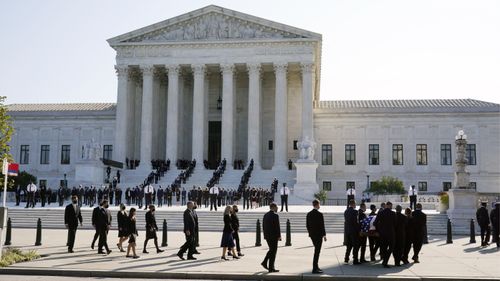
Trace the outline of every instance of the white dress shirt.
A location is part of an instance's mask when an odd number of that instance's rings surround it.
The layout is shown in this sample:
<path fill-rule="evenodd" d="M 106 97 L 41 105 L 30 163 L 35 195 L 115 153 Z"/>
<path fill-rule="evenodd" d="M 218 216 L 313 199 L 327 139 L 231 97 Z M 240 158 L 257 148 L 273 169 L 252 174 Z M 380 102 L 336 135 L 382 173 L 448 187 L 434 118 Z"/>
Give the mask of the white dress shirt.
<path fill-rule="evenodd" d="M 286 186 L 282 187 L 280 189 L 280 195 L 289 195 L 289 188 Z"/>

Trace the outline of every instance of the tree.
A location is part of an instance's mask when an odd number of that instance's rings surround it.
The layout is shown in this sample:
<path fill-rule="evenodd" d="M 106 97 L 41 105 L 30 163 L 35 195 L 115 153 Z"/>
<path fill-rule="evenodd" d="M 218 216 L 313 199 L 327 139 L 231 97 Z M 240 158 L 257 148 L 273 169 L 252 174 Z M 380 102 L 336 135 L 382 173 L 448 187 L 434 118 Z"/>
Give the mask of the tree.
<path fill-rule="evenodd" d="M 10 161 L 12 161 L 12 157 L 10 154 L 10 148 L 9 144 L 13 133 L 12 121 L 10 117 L 7 113 L 7 108 L 4 104 L 6 97 L 4 96 L 0 96 L 0 161 L 3 161 L 4 158 L 6 158 Z M 4 179 L 4 175 L 0 176 L 0 181 L 3 186 Z M 9 180 L 8 186 L 12 186 L 13 182 Z"/>
<path fill-rule="evenodd" d="M 37 177 L 25 171 L 21 171 L 18 175 L 17 177 L 13 177 L 13 186 L 15 187 L 19 186 L 24 188 L 25 187 L 30 183 L 32 182 L 35 183 L 37 182 Z"/>
<path fill-rule="evenodd" d="M 324 190 L 320 190 L 319 192 L 314 194 L 315 199 L 317 199 L 323 204 L 325 204 L 326 199 L 327 201 L 328 196 L 326 191 Z"/>
<path fill-rule="evenodd" d="M 383 176 L 380 180 L 373 182 L 370 187 L 367 191 L 376 194 L 374 195 L 387 194 L 404 194 L 405 192 L 403 182 L 397 178 L 387 176 Z"/>

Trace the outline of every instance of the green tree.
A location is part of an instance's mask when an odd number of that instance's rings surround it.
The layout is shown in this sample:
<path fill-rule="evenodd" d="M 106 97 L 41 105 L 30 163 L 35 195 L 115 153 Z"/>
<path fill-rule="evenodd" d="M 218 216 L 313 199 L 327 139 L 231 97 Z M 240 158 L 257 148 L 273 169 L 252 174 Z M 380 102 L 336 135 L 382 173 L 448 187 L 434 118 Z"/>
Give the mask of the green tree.
<path fill-rule="evenodd" d="M 370 187 L 367 191 L 376 194 L 374 195 L 385 194 L 404 194 L 405 192 L 403 182 L 397 178 L 394 177 L 384 176 L 379 180 L 373 182 Z"/>
<path fill-rule="evenodd" d="M 9 143 L 11 139 L 13 132 L 12 121 L 10 117 L 7 113 L 7 108 L 4 102 L 6 98 L 5 96 L 0 96 L 0 161 L 3 161 L 4 158 L 6 158 L 10 161 L 12 161 L 12 157 L 10 154 L 10 148 Z M 0 184 L 3 188 L 4 175 L 0 176 Z M 14 181 L 10 180 L 8 186 L 11 187 Z"/>
<path fill-rule="evenodd" d="M 328 196 L 326 191 L 324 190 L 320 190 L 319 192 L 314 194 L 315 199 L 317 199 L 322 203 L 320 204 L 325 204 L 325 202 Z"/>

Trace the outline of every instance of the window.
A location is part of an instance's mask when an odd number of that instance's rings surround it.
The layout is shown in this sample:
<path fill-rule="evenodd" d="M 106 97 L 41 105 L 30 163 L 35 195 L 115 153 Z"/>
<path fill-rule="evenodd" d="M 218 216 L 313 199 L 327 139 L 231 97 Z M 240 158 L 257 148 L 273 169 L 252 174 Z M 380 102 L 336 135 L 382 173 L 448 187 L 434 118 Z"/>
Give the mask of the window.
<path fill-rule="evenodd" d="M 451 144 L 441 144 L 441 165 L 452 165 L 451 152 Z"/>
<path fill-rule="evenodd" d="M 477 190 L 477 183 L 475 182 L 470 182 L 469 185 L 469 189 Z"/>
<path fill-rule="evenodd" d="M 70 164 L 70 145 L 62 145 L 61 150 L 61 164 Z"/>
<path fill-rule="evenodd" d="M 423 192 L 427 191 L 427 182 L 418 182 L 418 191 L 425 191 Z"/>
<path fill-rule="evenodd" d="M 332 189 L 332 185 L 331 181 L 323 181 L 323 190 L 326 191 L 331 191 Z"/>
<path fill-rule="evenodd" d="M 104 145 L 103 148 L 103 159 L 112 159 L 112 155 L 113 147 L 112 145 Z"/>
<path fill-rule="evenodd" d="M 369 144 L 369 165 L 379 165 L 379 144 Z"/>
<path fill-rule="evenodd" d="M 416 150 L 417 156 L 416 154 L 417 165 L 427 165 L 427 145 L 425 144 L 417 144 L 416 146 Z"/>
<path fill-rule="evenodd" d="M 450 182 L 443 182 L 443 191 L 447 191 L 451 189 L 452 185 L 452 183 Z"/>
<path fill-rule="evenodd" d="M 476 145 L 474 144 L 467 144 L 466 149 L 466 156 L 468 160 L 468 165 L 476 165 Z"/>
<path fill-rule="evenodd" d="M 392 145 L 393 157 L 393 165 L 403 165 L 403 145 L 401 144 L 394 144 Z"/>
<path fill-rule="evenodd" d="M 322 147 L 322 165 L 332 165 L 332 145 L 330 144 L 323 144 Z"/>
<path fill-rule="evenodd" d="M 298 142 L 299 141 L 295 140 L 293 142 L 293 150 L 298 150 L 297 144 Z"/>
<path fill-rule="evenodd" d="M 268 150 L 273 150 L 273 142 L 274 141 L 270 140 L 268 142 Z"/>
<path fill-rule="evenodd" d="M 347 182 L 346 183 L 346 190 L 351 189 L 349 188 L 353 188 L 354 190 L 355 186 L 355 182 L 349 181 Z"/>
<path fill-rule="evenodd" d="M 356 163 L 356 151 L 355 144 L 346 144 L 345 147 L 345 165 L 355 165 Z"/>
<path fill-rule="evenodd" d="M 29 145 L 21 145 L 20 150 L 20 164 L 29 164 Z"/>
<path fill-rule="evenodd" d="M 50 153 L 50 145 L 41 145 L 40 162 L 40 164 L 49 164 L 49 163 L 50 157 L 49 159 Z"/>

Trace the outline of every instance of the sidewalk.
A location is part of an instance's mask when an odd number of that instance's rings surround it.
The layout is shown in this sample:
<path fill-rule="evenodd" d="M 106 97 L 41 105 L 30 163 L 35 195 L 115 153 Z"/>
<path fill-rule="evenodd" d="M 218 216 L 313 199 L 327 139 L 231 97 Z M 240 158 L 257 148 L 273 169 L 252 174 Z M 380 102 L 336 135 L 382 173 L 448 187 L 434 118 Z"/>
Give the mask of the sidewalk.
<path fill-rule="evenodd" d="M 269 274 L 259 265 L 267 250 L 266 242 L 262 240 L 263 247 L 254 247 L 256 235 L 249 233 L 241 233 L 242 251 L 245 255 L 241 260 L 220 261 L 221 251 L 219 247 L 221 233 L 207 232 L 200 233 L 200 253 L 197 261 L 181 261 L 175 255 L 179 247 L 185 241 L 181 232 L 168 232 L 168 246 L 163 254 L 156 254 L 151 240 L 148 247 L 150 254 L 142 254 L 144 231 L 140 230 L 138 241 L 138 254 L 142 257 L 136 260 L 125 258 L 124 253 L 119 253 L 116 246 L 117 232 L 112 230 L 108 237 L 108 243 L 113 251 L 109 256 L 96 255 L 97 250 L 90 250 L 90 243 L 94 232 L 89 230 L 78 230 L 74 254 L 68 254 L 65 245 L 67 232 L 63 230 L 43 230 L 42 246 L 35 247 L 35 229 L 13 229 L 13 246 L 24 250 L 35 249 L 44 257 L 35 261 L 16 264 L 0 270 L 0 274 L 15 274 L 92 277 L 210 279 L 281 280 L 300 280 L 329 279 L 372 280 L 384 278 L 394 279 L 467 280 L 477 279 L 500 280 L 500 252 L 493 246 L 481 249 L 478 244 L 468 244 L 469 239 L 465 237 L 459 238 L 455 237 L 453 244 L 446 244 L 446 237 L 429 241 L 430 243 L 424 246 L 420 256 L 421 263 L 383 269 L 379 261 L 356 266 L 343 264 L 344 250 L 341 234 L 328 234 L 328 241 L 324 243 L 320 259 L 320 266 L 326 274 L 320 276 L 311 274 L 313 248 L 307 234 L 292 234 L 292 246 L 284 247 L 285 234 L 278 250 L 276 266 L 280 273 Z"/>

